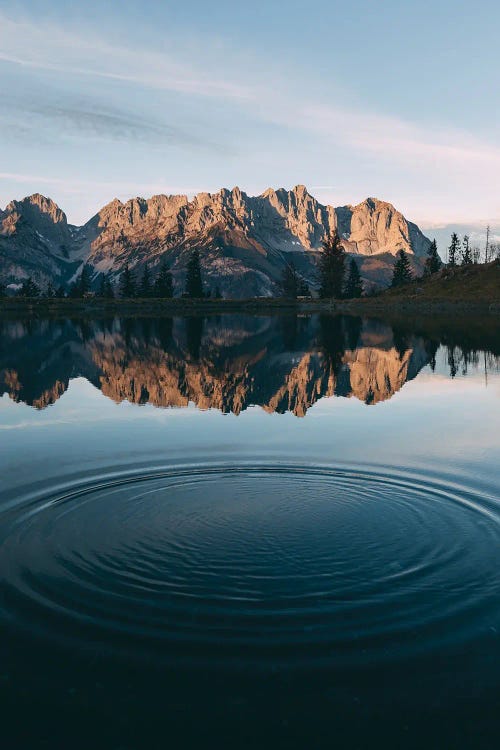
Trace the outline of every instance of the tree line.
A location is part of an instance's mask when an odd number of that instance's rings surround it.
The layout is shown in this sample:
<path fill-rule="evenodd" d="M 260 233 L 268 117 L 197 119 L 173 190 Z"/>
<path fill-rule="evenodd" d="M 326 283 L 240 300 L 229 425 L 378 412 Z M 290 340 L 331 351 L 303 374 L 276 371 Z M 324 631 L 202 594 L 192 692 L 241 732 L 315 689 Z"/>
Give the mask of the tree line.
<path fill-rule="evenodd" d="M 143 268 L 140 279 L 127 263 L 120 275 L 117 285 L 113 284 L 111 273 L 100 274 L 97 290 L 93 291 L 92 271 L 90 266 L 84 265 L 79 275 L 70 285 L 67 291 L 63 285 L 56 287 L 50 281 L 44 290 L 30 277 L 26 278 L 17 291 L 15 296 L 30 298 L 61 299 L 82 299 L 90 296 L 105 299 L 113 299 L 117 297 L 127 299 L 139 298 L 144 299 L 152 298 L 165 299 L 173 298 L 175 290 L 173 277 L 167 265 L 163 263 L 155 278 L 147 264 Z M 187 264 L 185 285 L 182 297 L 195 299 L 210 297 L 210 292 L 204 290 L 201 271 L 199 252 L 193 249 Z M 217 285 L 213 293 L 214 298 L 223 298 Z M 6 286 L 0 283 L 0 297 L 6 296 Z"/>
<path fill-rule="evenodd" d="M 154 279 L 148 264 L 144 265 L 141 277 L 137 278 L 135 272 L 126 264 L 115 286 L 110 273 L 100 274 L 98 288 L 94 292 L 91 267 L 85 264 L 79 275 L 70 285 L 68 291 L 61 285 L 55 288 L 50 281 L 44 292 L 32 277 L 25 279 L 16 293 L 17 296 L 31 298 L 43 297 L 48 299 L 67 298 L 77 299 L 92 296 L 104 299 L 125 298 L 157 298 L 168 299 L 174 297 L 175 288 L 172 275 L 167 265 L 163 263 Z M 358 264 L 354 258 L 349 259 L 338 233 L 334 231 L 323 240 L 318 268 L 319 296 L 324 299 L 358 298 L 370 292 L 364 288 Z M 184 290 L 181 295 L 185 298 L 200 299 L 212 296 L 217 299 L 223 298 L 218 286 L 211 292 L 203 284 L 199 252 L 195 249 L 191 253 L 187 264 Z M 464 266 L 481 263 L 482 253 L 478 247 L 472 246 L 468 234 L 461 239 L 453 232 L 450 245 L 447 249 L 448 267 Z M 281 279 L 281 293 L 286 298 L 311 297 L 310 287 L 291 260 L 286 262 Z M 399 287 L 411 282 L 414 278 L 409 255 L 401 248 L 396 254 L 390 287 Z M 436 240 L 432 240 L 424 264 L 424 278 L 438 273 L 444 265 L 438 253 Z M 500 245 L 490 242 L 490 231 L 488 226 L 484 259 L 486 263 L 500 257 Z M 0 298 L 6 295 L 6 286 L 0 282 Z"/>

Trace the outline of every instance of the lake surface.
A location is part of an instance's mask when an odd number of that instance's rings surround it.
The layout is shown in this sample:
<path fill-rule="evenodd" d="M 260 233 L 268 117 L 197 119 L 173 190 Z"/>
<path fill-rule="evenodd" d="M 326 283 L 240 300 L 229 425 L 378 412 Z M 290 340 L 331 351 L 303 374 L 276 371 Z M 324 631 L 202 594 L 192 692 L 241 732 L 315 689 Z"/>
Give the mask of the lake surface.
<path fill-rule="evenodd" d="M 89 747 L 124 748 L 225 746 L 240 747 L 386 747 L 493 748 L 500 736 L 500 329 L 493 321 L 397 324 L 348 317 L 223 315 L 209 318 L 0 321 L 0 691 L 3 732 L 13 747 Z"/>

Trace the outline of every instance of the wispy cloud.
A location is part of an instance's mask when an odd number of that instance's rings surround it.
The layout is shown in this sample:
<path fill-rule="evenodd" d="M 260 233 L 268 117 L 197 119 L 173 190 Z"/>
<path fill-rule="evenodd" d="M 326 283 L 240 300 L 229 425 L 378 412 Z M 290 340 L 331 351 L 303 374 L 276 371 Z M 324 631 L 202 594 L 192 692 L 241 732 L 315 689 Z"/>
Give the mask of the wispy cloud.
<path fill-rule="evenodd" d="M 363 106 L 343 106 L 341 92 L 325 106 L 326 97 L 320 100 L 320 75 L 313 96 L 301 71 L 283 73 L 278 64 L 251 65 L 240 50 L 231 50 L 231 55 L 210 59 L 200 39 L 196 54 L 165 36 L 163 49 L 140 49 L 129 39 L 120 46 L 95 34 L 27 20 L 15 20 L 0 11 L 0 65 L 47 71 L 50 82 L 71 82 L 73 90 L 88 91 L 79 101 L 62 89 L 60 101 L 48 101 L 42 93 L 37 100 L 21 104 L 34 118 L 17 118 L 17 128 L 11 128 L 3 106 L 4 133 L 17 133 L 17 139 L 29 139 L 35 127 L 51 138 L 51 122 L 69 140 L 75 132 L 82 139 L 108 139 L 120 142 L 144 142 L 152 146 L 166 144 L 215 150 L 227 165 L 234 153 L 229 142 L 232 136 L 232 113 L 250 134 L 244 148 L 250 155 L 259 149 L 258 137 L 274 128 L 294 135 L 294 145 L 301 143 L 311 151 L 311 173 L 318 184 L 310 189 L 320 192 L 323 202 L 354 202 L 366 195 L 344 195 L 343 183 L 365 162 L 366 172 L 359 171 L 360 191 L 382 189 L 381 197 L 396 201 L 402 209 L 427 222 L 438 217 L 445 222 L 467 221 L 484 216 L 500 217 L 500 139 L 487 139 L 457 127 L 407 120 L 397 115 L 374 112 Z M 185 123 L 181 115 L 162 118 L 160 104 L 140 113 L 138 99 L 125 103 L 124 86 L 109 87 L 104 81 L 133 84 L 146 102 L 163 101 L 168 95 L 151 91 L 183 94 L 183 101 L 196 101 L 197 107 L 186 109 Z M 205 127 L 207 105 L 215 107 L 211 127 Z M 286 165 L 277 160 L 275 169 L 285 168 L 296 155 L 288 153 Z M 200 119 L 192 133 L 194 110 Z M 109 91 L 113 91 L 114 108 L 109 107 Z M 323 165 L 331 163 L 331 174 L 326 173 Z M 103 95 L 92 98 L 92 87 Z M 130 193 L 134 194 L 142 189 L 138 184 Z M 240 162 L 248 168 L 249 160 Z M 297 182 L 305 179 L 298 173 Z"/>
<path fill-rule="evenodd" d="M 414 165 L 422 164 L 422 158 L 426 162 L 445 161 L 453 164 L 500 166 L 500 145 L 483 141 L 460 129 L 418 125 L 394 116 L 384 116 L 364 111 L 349 110 L 338 106 L 326 106 L 310 103 L 298 109 L 296 113 L 296 122 L 298 126 L 321 135 L 328 139 L 339 139 L 356 149 L 364 150 L 410 162 Z"/>
<path fill-rule="evenodd" d="M 227 153 L 227 146 L 193 134 L 188 127 L 183 128 L 171 125 L 152 116 L 142 117 L 132 112 L 115 108 L 106 107 L 89 99 L 74 100 L 69 95 L 64 104 L 49 103 L 43 93 L 38 102 L 21 100 L 3 96 L 4 110 L 0 114 L 0 132 L 7 138 L 23 139 L 29 137 L 39 139 L 43 136 L 48 141 L 59 141 L 61 137 L 90 140 L 95 139 L 115 141 L 146 143 L 151 146 L 176 146 L 192 149 L 207 149 Z"/>
<path fill-rule="evenodd" d="M 186 62 L 179 62 L 167 53 L 113 45 L 93 34 L 90 39 L 73 31 L 50 24 L 44 24 L 13 20 L 0 12 L 0 62 L 49 71 L 66 75 L 96 77 L 137 84 L 153 88 L 203 96 L 236 99 L 247 99 L 252 97 L 251 89 L 236 82 L 214 76 L 213 71 L 195 69 Z"/>

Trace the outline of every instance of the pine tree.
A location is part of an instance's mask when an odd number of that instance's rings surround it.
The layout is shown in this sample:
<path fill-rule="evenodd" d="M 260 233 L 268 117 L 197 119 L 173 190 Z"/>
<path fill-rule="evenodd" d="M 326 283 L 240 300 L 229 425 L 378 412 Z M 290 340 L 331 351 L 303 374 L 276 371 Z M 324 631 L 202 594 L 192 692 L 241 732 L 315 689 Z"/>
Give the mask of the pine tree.
<path fill-rule="evenodd" d="M 310 298 L 311 296 L 311 292 L 309 286 L 306 281 L 300 279 L 299 284 L 299 296 L 303 297 L 307 297 Z"/>
<path fill-rule="evenodd" d="M 136 291 L 136 287 L 134 277 L 130 269 L 128 264 L 126 264 L 122 273 L 120 277 L 120 296 L 124 298 L 131 298 L 135 297 Z"/>
<path fill-rule="evenodd" d="M 154 285 L 154 295 L 158 298 L 173 298 L 173 282 L 172 275 L 164 262 L 160 269 L 160 271 Z"/>
<path fill-rule="evenodd" d="M 457 263 L 459 256 L 460 246 L 460 242 L 457 234 L 453 233 L 451 236 L 451 243 L 448 249 L 448 264 L 453 267 L 457 265 Z"/>
<path fill-rule="evenodd" d="M 142 298 L 148 298 L 152 296 L 153 289 L 151 280 L 151 276 L 147 263 L 144 267 L 143 275 L 141 281 L 139 291 L 139 296 Z"/>
<path fill-rule="evenodd" d="M 391 286 L 396 287 L 406 284 L 412 280 L 412 273 L 410 264 L 407 253 L 402 249 L 400 249 L 397 254 L 397 258 L 393 270 L 393 276 Z"/>
<path fill-rule="evenodd" d="M 5 298 L 6 296 L 6 285 L 2 282 L 0 280 L 0 299 Z"/>
<path fill-rule="evenodd" d="M 425 267 L 424 274 L 427 276 L 437 273 L 441 269 L 442 263 L 441 259 L 438 253 L 437 248 L 436 240 L 434 239 L 431 244 L 427 252 L 427 257 L 425 263 Z"/>
<path fill-rule="evenodd" d="M 105 295 L 104 295 L 106 299 L 114 299 L 115 295 L 113 285 L 109 273 L 107 273 L 105 279 L 105 287 L 104 289 Z"/>
<path fill-rule="evenodd" d="M 190 298 L 199 299 L 203 298 L 203 287 L 201 273 L 199 252 L 195 248 L 192 252 L 187 265 L 186 288 L 186 296 Z"/>
<path fill-rule="evenodd" d="M 53 299 L 56 295 L 53 285 L 51 281 L 49 281 L 45 292 L 45 297 L 48 299 Z"/>
<path fill-rule="evenodd" d="M 223 298 L 222 295 L 220 288 L 217 284 L 216 286 L 214 295 L 215 299 L 221 299 Z"/>
<path fill-rule="evenodd" d="M 98 294 L 99 297 L 105 299 L 114 299 L 114 292 L 109 273 L 107 274 L 102 274 L 100 281 L 100 284 Z"/>
<path fill-rule="evenodd" d="M 282 281 L 281 281 L 283 296 L 290 299 L 296 299 L 299 292 L 300 281 L 293 261 L 289 261 L 291 262 L 286 264 L 282 274 Z"/>
<path fill-rule="evenodd" d="M 320 298 L 341 298 L 342 294 L 344 277 L 345 251 L 336 231 L 323 241 L 323 251 L 320 260 Z"/>
<path fill-rule="evenodd" d="M 83 297 L 91 291 L 91 271 L 89 265 L 84 265 L 81 275 L 80 280 L 80 286 L 81 296 Z"/>
<path fill-rule="evenodd" d="M 23 281 L 22 285 L 18 291 L 16 296 L 31 298 L 35 298 L 40 296 L 40 290 L 36 283 L 30 277 L 24 281 Z"/>
<path fill-rule="evenodd" d="M 469 235 L 464 235 L 462 242 L 461 257 L 461 265 L 470 265 L 473 261 L 472 250 L 470 246 Z"/>
<path fill-rule="evenodd" d="M 349 267 L 349 273 L 345 288 L 345 296 L 348 298 L 358 298 L 362 296 L 363 291 L 363 287 L 358 265 L 354 259 L 351 259 Z"/>
<path fill-rule="evenodd" d="M 84 265 L 79 276 L 70 287 L 69 296 L 73 298 L 84 298 L 91 290 L 91 271 L 89 265 Z"/>

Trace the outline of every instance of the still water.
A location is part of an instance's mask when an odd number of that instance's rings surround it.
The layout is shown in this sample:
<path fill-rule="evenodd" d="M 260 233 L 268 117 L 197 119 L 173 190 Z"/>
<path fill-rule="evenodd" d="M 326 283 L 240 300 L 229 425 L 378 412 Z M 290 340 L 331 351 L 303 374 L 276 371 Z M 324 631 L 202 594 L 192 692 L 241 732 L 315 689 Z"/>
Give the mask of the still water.
<path fill-rule="evenodd" d="M 0 322 L 0 707 L 2 726 L 10 747 L 81 747 L 133 748 L 178 746 L 297 747 L 386 747 L 493 748 L 500 738 L 500 331 L 492 319 L 462 327 L 321 316 L 233 316 L 205 318 L 5 321 Z"/>

